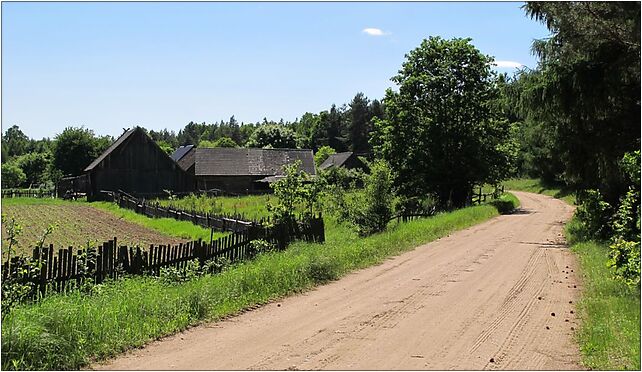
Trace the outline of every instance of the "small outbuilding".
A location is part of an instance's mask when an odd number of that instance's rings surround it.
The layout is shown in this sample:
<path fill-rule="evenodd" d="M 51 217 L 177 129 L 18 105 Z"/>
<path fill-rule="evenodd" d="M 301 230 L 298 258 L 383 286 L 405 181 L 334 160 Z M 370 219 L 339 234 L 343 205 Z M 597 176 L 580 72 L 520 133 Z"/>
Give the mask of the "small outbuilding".
<path fill-rule="evenodd" d="M 196 147 L 193 145 L 184 145 L 186 146 L 181 146 L 175 150 L 171 157 L 183 170 L 193 175 L 194 174 L 195 154 Z"/>
<path fill-rule="evenodd" d="M 140 197 L 162 195 L 165 190 L 176 192 L 192 191 L 194 187 L 194 178 L 185 171 L 166 153 L 159 146 L 142 128 L 136 127 L 126 131 L 101 155 L 85 168 L 84 173 L 88 178 L 87 194 L 88 200 L 95 200 L 103 197 L 102 191 L 114 191 L 121 190 Z"/>
<path fill-rule="evenodd" d="M 357 155 L 353 152 L 342 152 L 340 153 L 332 154 L 319 166 L 319 170 L 327 169 L 333 167 L 340 167 L 348 169 L 356 169 L 367 170 L 367 167 L 365 163 L 359 159 Z"/>

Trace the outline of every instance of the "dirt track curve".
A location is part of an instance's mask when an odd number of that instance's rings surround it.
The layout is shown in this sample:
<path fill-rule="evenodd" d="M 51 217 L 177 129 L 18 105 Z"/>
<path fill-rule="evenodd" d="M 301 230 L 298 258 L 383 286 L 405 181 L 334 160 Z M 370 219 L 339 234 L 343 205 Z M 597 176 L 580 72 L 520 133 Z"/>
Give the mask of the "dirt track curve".
<path fill-rule="evenodd" d="M 515 214 L 502 216 L 420 247 L 388 260 L 381 265 L 358 271 L 339 280 L 301 295 L 293 296 L 226 320 L 194 328 L 93 367 L 97 369 L 205 370 L 268 369 L 273 370 L 293 369 L 367 370 L 466 369 L 557 370 L 579 369 L 579 350 L 572 338 L 576 327 L 575 302 L 580 289 L 576 259 L 563 244 L 562 225 L 572 215 L 572 208 L 559 200 L 530 193 L 515 192 L 523 205 Z"/>

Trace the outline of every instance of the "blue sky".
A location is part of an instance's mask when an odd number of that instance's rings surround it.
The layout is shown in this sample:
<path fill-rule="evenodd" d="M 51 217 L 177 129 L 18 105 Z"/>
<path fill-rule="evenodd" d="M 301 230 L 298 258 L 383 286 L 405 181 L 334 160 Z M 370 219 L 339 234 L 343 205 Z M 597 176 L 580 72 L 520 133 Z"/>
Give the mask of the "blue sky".
<path fill-rule="evenodd" d="M 138 125 L 157 130 L 166 128 L 177 131 L 190 121 L 211 123 L 234 115 L 238 121 L 255 122 L 263 118 L 293 120 L 306 112 L 316 112 L 349 102 L 358 91 L 372 99 L 383 97 L 386 88 L 394 86 L 390 79 L 399 70 L 405 54 L 429 36 L 470 37 L 477 48 L 499 61 L 511 61 L 535 68 L 536 58 L 529 53 L 533 39 L 547 37 L 548 33 L 544 26 L 526 17 L 517 2 L 501 3 L 74 3 L 12 3 L 2 2 L 2 132 L 15 123 L 31 138 L 53 137 L 67 126 L 86 126 L 101 135 L 119 135 L 124 127 Z M 499 72 L 514 72 L 512 67 L 498 67 Z"/>

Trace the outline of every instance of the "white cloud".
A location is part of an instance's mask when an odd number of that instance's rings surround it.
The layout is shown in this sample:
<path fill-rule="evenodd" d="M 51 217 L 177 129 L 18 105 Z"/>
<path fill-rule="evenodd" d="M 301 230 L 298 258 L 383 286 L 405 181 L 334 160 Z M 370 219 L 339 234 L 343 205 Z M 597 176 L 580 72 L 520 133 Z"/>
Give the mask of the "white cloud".
<path fill-rule="evenodd" d="M 494 64 L 495 65 L 500 68 L 519 68 L 524 66 L 524 65 L 518 62 L 513 61 L 509 61 L 499 60 L 500 61 L 495 61 Z"/>
<path fill-rule="evenodd" d="M 376 28 L 366 28 L 361 31 L 371 36 L 383 36 L 391 34 L 388 32 L 384 32 L 383 30 Z"/>

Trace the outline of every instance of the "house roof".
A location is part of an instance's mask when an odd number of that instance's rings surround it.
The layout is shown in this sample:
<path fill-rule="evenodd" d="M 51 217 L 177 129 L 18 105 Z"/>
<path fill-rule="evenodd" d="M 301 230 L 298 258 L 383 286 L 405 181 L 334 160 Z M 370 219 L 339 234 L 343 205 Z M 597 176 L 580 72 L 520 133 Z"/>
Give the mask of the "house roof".
<path fill-rule="evenodd" d="M 345 164 L 345 163 L 353 154 L 353 152 L 340 152 L 342 153 L 331 154 L 319 167 L 319 169 L 325 169 L 334 166 L 339 167 Z"/>
<path fill-rule="evenodd" d="M 195 154 L 195 176 L 240 176 L 244 175 L 257 176 L 268 176 L 279 175 L 283 173 L 283 165 L 290 164 L 297 160 L 301 160 L 301 169 L 312 176 L 316 174 L 313 157 L 312 150 L 306 149 L 269 149 L 247 148 L 197 148 Z"/>
<path fill-rule="evenodd" d="M 177 162 L 182 158 L 193 148 L 194 148 L 194 145 L 184 145 L 186 146 L 181 146 L 175 150 L 171 156 L 172 159 Z"/>
<path fill-rule="evenodd" d="M 98 165 L 117 148 L 129 138 L 134 133 L 138 130 L 142 131 L 142 129 L 138 127 L 130 129 L 125 132 L 115 141 L 97 158 L 84 169 L 84 172 L 90 171 L 94 169 Z"/>

